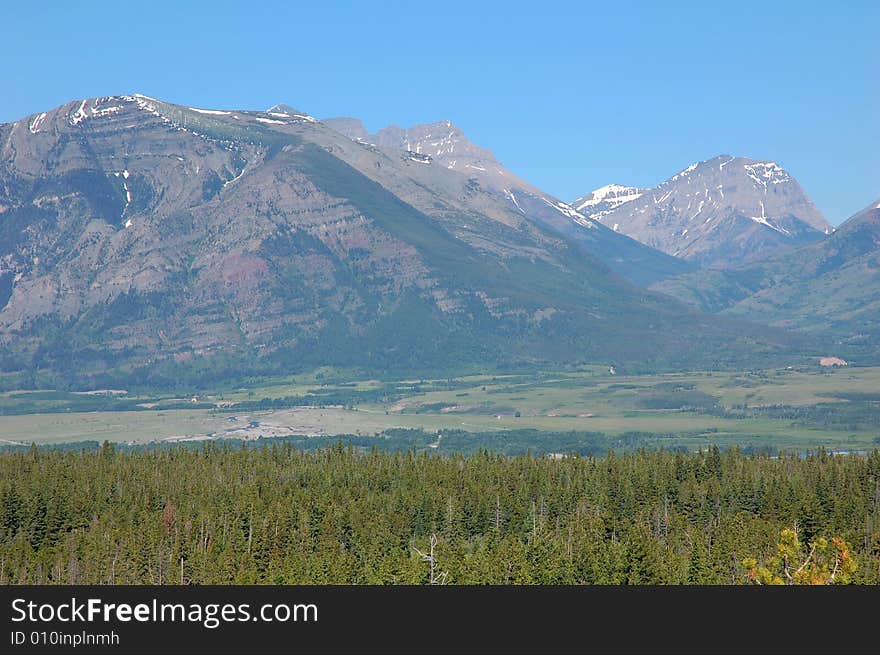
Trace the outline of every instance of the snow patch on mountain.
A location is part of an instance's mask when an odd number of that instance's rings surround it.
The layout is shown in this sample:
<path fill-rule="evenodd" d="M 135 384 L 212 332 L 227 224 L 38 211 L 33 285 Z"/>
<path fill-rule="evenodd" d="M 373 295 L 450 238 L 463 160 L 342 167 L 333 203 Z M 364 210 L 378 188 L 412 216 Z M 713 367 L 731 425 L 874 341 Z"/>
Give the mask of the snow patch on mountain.
<path fill-rule="evenodd" d="M 70 121 L 69 121 L 72 126 L 75 126 L 82 122 L 88 115 L 86 111 L 86 107 L 87 99 L 83 99 L 79 107 L 70 117 Z"/>
<path fill-rule="evenodd" d="M 672 177 L 669 181 L 672 182 L 676 181 L 681 178 L 685 177 L 695 170 L 702 162 L 695 162 Z"/>
<path fill-rule="evenodd" d="M 39 132 L 41 127 L 47 116 L 47 112 L 43 112 L 36 116 L 31 122 L 29 126 L 29 129 L 32 134 L 35 134 Z"/>
<path fill-rule="evenodd" d="M 606 209 L 614 208 L 624 203 L 637 199 L 642 196 L 644 192 L 642 189 L 616 184 L 609 184 L 595 190 L 586 196 L 578 199 L 572 204 L 576 210 L 581 211 L 602 203 L 606 203 Z"/>
<path fill-rule="evenodd" d="M 517 210 L 524 214 L 526 214 L 522 208 L 519 204 L 513 192 L 509 189 L 504 189 L 505 194 L 512 202 L 516 206 Z"/>
<path fill-rule="evenodd" d="M 318 122 L 316 118 L 308 114 L 283 103 L 279 103 L 269 108 L 265 113 L 271 116 L 278 117 L 285 117 L 298 119 L 307 122 Z"/>
<path fill-rule="evenodd" d="M 571 206 L 560 201 L 554 202 L 543 197 L 540 199 L 551 207 L 584 227 L 592 228 L 596 227 L 594 222 L 576 210 Z"/>
<path fill-rule="evenodd" d="M 408 150 L 404 152 L 404 158 L 410 161 L 425 164 L 432 164 L 433 159 L 430 155 L 422 153 L 415 151 Z"/>
<path fill-rule="evenodd" d="M 791 178 L 786 171 L 779 166 L 776 162 L 757 162 L 753 164 L 745 164 L 744 167 L 749 178 L 753 180 L 757 186 L 763 187 L 765 194 L 768 189 L 768 184 L 780 184 L 790 182 Z"/>
<path fill-rule="evenodd" d="M 768 220 L 766 213 L 764 202 L 760 200 L 761 216 L 759 217 L 749 217 L 754 221 L 770 228 L 784 234 L 789 234 L 789 231 L 784 228 L 775 225 Z"/>
<path fill-rule="evenodd" d="M 189 107 L 188 109 L 195 112 L 202 114 L 211 115 L 218 115 L 227 116 L 232 114 L 228 111 L 202 109 Z"/>
<path fill-rule="evenodd" d="M 172 123 L 169 119 L 161 114 L 158 107 L 159 100 L 137 93 L 129 96 L 122 96 L 122 99 L 130 102 L 134 102 L 139 109 L 162 119 L 163 123 Z"/>
<path fill-rule="evenodd" d="M 114 176 L 118 177 L 122 177 L 123 181 L 123 188 L 125 192 L 126 198 L 126 202 L 122 212 L 123 216 L 131 203 L 132 197 L 130 189 L 127 183 L 127 181 L 130 175 L 128 170 L 126 169 L 122 171 L 114 173 Z M 128 224 L 125 225 L 128 227 Z"/>

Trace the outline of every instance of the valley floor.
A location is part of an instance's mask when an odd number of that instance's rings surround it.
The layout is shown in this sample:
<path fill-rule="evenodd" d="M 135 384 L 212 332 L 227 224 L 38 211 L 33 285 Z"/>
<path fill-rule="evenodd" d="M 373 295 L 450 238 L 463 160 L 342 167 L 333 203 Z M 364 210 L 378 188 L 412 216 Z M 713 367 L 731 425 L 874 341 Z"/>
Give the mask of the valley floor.
<path fill-rule="evenodd" d="M 141 444 L 298 436 L 311 438 L 349 435 L 388 444 L 390 429 L 418 429 L 431 436 L 402 446 L 445 451 L 451 446 L 433 435 L 449 431 L 462 432 L 455 441 L 456 449 L 473 450 L 485 446 L 504 451 L 505 434 L 529 433 L 533 452 L 551 452 L 567 447 L 583 451 L 570 439 L 559 440 L 561 434 L 574 432 L 609 437 L 609 447 L 617 447 L 616 437 L 638 435 L 622 444 L 701 449 L 711 444 L 784 450 L 828 449 L 842 451 L 868 451 L 880 441 L 880 392 L 880 367 L 827 369 L 809 368 L 740 372 L 706 372 L 648 375 L 613 375 L 605 367 L 578 371 L 379 382 L 326 371 L 287 379 L 271 380 L 249 388 L 208 392 L 191 398 L 114 392 L 81 394 L 51 391 L 0 393 L 0 447 L 34 443 L 42 445 L 89 441 Z"/>

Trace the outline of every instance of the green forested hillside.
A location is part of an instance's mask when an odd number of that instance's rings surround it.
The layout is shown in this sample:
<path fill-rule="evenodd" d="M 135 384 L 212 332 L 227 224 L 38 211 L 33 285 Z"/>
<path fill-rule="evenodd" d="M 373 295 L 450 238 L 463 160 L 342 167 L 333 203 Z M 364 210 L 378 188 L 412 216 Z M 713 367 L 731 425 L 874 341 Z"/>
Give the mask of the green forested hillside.
<path fill-rule="evenodd" d="M 880 583 L 880 451 L 865 457 L 818 455 L 806 457 L 758 457 L 712 448 L 705 454 L 645 453 L 589 458 L 503 457 L 482 452 L 468 457 L 356 452 L 339 446 L 307 454 L 289 447 L 231 450 L 208 446 L 202 450 L 171 449 L 121 454 L 106 446 L 99 452 L 34 451 L 0 454 L 0 584 L 33 583 L 428 583 L 430 569 L 416 550 L 427 551 L 432 535 L 436 535 L 437 576 L 455 584 L 632 583 L 746 583 L 751 557 L 760 565 L 775 554 L 781 531 L 795 527 L 803 545 L 820 537 L 841 536 L 851 545 L 855 560 L 854 583 Z"/>
<path fill-rule="evenodd" d="M 877 323 L 880 316 L 880 204 L 875 203 L 850 218 L 826 239 L 762 261 L 733 269 L 702 271 L 659 283 L 654 288 L 709 312 L 718 312 L 762 323 L 826 335 L 846 343 L 874 347 L 878 339 Z M 873 359 L 874 355 L 870 351 L 858 358 L 863 362 Z"/>

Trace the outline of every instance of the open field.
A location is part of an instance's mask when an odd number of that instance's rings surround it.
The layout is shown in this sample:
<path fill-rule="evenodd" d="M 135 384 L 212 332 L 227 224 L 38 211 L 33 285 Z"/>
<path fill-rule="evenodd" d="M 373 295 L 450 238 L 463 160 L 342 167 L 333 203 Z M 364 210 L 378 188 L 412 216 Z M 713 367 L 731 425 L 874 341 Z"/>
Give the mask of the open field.
<path fill-rule="evenodd" d="M 857 450 L 875 446 L 880 430 L 880 393 L 880 368 L 816 369 L 789 369 L 731 373 L 701 372 L 682 374 L 625 376 L 594 368 L 585 371 L 503 376 L 486 375 L 440 380 L 404 380 L 393 382 L 300 376 L 296 379 L 269 380 L 249 388 L 203 394 L 194 399 L 118 395 L 102 399 L 102 411 L 76 411 L 95 408 L 96 396 L 49 392 L 8 392 L 0 395 L 0 408 L 9 411 L 26 402 L 35 412 L 0 416 L 0 442 L 51 444 L 82 441 L 148 442 L 232 438 L 252 439 L 288 435 L 328 436 L 346 434 L 371 436 L 392 428 L 420 428 L 426 431 L 456 430 L 477 433 L 530 429 L 551 433 L 577 431 L 617 435 L 636 432 L 675 438 L 675 445 L 693 448 L 712 444 L 771 445 L 781 449 L 827 448 Z M 254 404 L 265 398 L 277 406 L 263 410 Z M 283 400 L 294 397 L 298 406 L 285 406 Z M 325 400 L 340 397 L 347 399 L 339 404 Z M 825 419 L 842 413 L 843 419 Z"/>

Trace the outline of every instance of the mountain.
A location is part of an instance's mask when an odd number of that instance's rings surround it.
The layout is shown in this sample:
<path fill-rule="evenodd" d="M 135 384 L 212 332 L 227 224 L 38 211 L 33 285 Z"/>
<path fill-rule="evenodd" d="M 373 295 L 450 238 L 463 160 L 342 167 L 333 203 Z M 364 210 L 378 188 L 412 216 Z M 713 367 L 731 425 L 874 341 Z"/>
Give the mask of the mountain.
<path fill-rule="evenodd" d="M 190 108 L 139 95 L 83 99 L 0 127 L 0 369 L 34 380 L 35 371 L 81 385 L 85 380 L 170 385 L 181 381 L 229 379 L 257 373 L 286 373 L 320 365 L 360 366 L 375 371 L 450 370 L 463 367 L 612 361 L 639 369 L 715 365 L 791 348 L 789 334 L 696 313 L 666 297 L 633 287 L 559 231 L 531 219 L 474 179 L 410 152 L 387 150 L 351 140 L 302 112 L 278 106 L 267 112 Z"/>
<path fill-rule="evenodd" d="M 705 271 L 658 283 L 657 289 L 675 296 L 704 310 L 742 317 L 778 326 L 813 331 L 824 331 L 855 341 L 880 344 L 880 202 L 876 202 L 849 219 L 823 241 L 803 246 L 756 264 L 727 270 Z"/>
<path fill-rule="evenodd" d="M 775 163 L 722 155 L 689 166 L 655 188 L 646 190 L 610 185 L 579 199 L 572 204 L 588 216 L 649 246 L 706 267 L 724 268 L 761 260 L 771 254 L 806 243 L 821 240 L 831 227 L 791 175 Z"/>
<path fill-rule="evenodd" d="M 578 243 L 590 254 L 598 258 L 620 275 L 641 286 L 646 286 L 661 279 L 678 275 L 696 269 L 694 265 L 647 247 L 635 240 L 606 228 L 598 221 L 586 216 L 567 204 L 516 176 L 502 165 L 490 150 L 477 146 L 469 140 L 462 130 L 449 121 L 418 125 L 410 128 L 390 126 L 371 135 L 357 118 L 328 118 L 322 122 L 355 141 L 383 149 L 400 151 L 416 161 L 433 162 L 437 167 L 457 172 L 495 196 L 510 208 L 533 221 L 540 222 L 564 233 Z"/>

